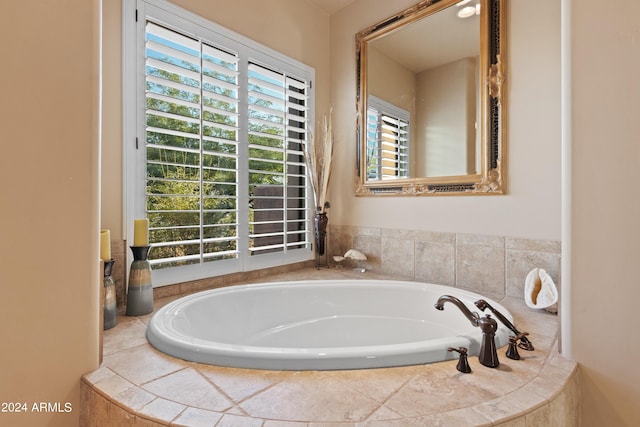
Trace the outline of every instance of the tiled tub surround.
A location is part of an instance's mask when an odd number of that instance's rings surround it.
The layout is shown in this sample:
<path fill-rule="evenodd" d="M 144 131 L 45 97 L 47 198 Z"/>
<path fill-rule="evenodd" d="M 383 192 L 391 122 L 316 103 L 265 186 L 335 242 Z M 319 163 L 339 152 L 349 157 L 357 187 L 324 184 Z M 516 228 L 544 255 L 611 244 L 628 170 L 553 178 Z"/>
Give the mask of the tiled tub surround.
<path fill-rule="evenodd" d="M 148 344 L 145 337 L 146 325 L 151 315 L 139 317 L 120 317 L 117 327 L 105 332 L 105 357 L 101 368 L 83 377 L 81 384 L 81 426 L 281 426 L 285 427 L 418 426 L 577 426 L 578 380 L 577 365 L 556 353 L 557 319 L 555 315 L 527 309 L 520 298 L 507 297 L 499 301 L 513 313 L 516 326 L 531 333 L 530 337 L 536 348 L 533 352 L 520 351 L 523 360 L 516 361 L 506 358 L 504 348 L 498 350 L 501 365 L 495 370 L 481 366 L 476 357 L 469 357 L 472 374 L 461 374 L 455 369 L 456 360 L 434 364 L 391 368 L 344 371 L 268 371 L 226 368 L 188 362 L 162 354 Z M 348 278 L 390 278 L 368 272 L 360 275 L 347 269 L 304 269 L 300 271 L 263 277 L 263 281 Z M 157 299 L 156 308 L 177 297 Z"/>
<path fill-rule="evenodd" d="M 545 268 L 560 289 L 560 241 L 526 239 L 496 236 L 348 226 L 329 224 L 329 263 L 334 264 L 331 256 L 344 254 L 348 249 L 355 248 L 366 254 L 369 259 L 361 265 L 371 272 L 394 275 L 398 279 L 412 279 L 426 282 L 458 287 L 494 297 L 509 296 L 523 298 L 525 277 L 532 268 Z M 294 271 L 304 266 L 313 266 L 314 261 L 249 272 L 243 272 L 202 280 L 155 288 L 154 293 L 156 298 L 189 293 L 213 287 L 225 286 L 246 280 L 258 281 L 266 275 Z M 123 240 L 112 240 L 112 253 L 115 260 L 113 275 L 116 285 L 117 304 L 120 312 L 124 312 L 126 305 L 126 253 L 129 249 Z M 341 263 L 347 268 L 355 266 L 346 260 Z"/>
<path fill-rule="evenodd" d="M 524 282 L 529 271 L 536 267 L 545 269 L 560 288 L 560 261 L 561 245 L 559 241 L 526 239 L 496 236 L 393 229 L 329 225 L 329 257 L 343 254 L 349 249 L 354 248 L 364 253 L 369 259 L 361 265 L 371 272 L 389 274 L 399 277 L 463 288 L 493 297 L 507 296 L 523 298 Z"/>

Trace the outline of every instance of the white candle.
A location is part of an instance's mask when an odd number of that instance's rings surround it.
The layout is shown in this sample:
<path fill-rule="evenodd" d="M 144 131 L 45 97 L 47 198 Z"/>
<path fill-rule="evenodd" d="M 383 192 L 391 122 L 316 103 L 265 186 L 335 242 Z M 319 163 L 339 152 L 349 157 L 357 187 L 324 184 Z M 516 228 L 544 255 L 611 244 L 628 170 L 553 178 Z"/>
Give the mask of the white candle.
<path fill-rule="evenodd" d="M 111 261 L 111 251 L 110 234 L 110 230 L 106 229 L 102 229 L 104 230 L 100 230 L 100 258 L 105 261 Z"/>
<path fill-rule="evenodd" d="M 149 235 L 148 231 L 149 223 L 148 219 L 134 219 L 134 237 L 133 246 L 147 246 L 149 243 Z"/>

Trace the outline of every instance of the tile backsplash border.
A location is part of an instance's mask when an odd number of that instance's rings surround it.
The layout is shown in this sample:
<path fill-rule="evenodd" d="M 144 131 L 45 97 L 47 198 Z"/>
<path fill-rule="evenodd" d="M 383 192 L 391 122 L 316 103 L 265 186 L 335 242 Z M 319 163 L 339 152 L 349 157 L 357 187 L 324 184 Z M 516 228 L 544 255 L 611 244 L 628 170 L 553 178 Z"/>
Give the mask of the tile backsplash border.
<path fill-rule="evenodd" d="M 368 259 L 361 266 L 376 273 L 450 286 L 478 292 L 491 297 L 524 297 L 524 282 L 529 271 L 535 267 L 545 269 L 560 289 L 561 241 L 531 239 L 486 235 L 350 226 L 330 225 L 328 230 L 329 240 L 329 260 L 335 255 L 342 255 L 350 248 L 356 249 L 364 253 Z M 354 267 L 350 259 L 342 262 L 346 267 Z"/>

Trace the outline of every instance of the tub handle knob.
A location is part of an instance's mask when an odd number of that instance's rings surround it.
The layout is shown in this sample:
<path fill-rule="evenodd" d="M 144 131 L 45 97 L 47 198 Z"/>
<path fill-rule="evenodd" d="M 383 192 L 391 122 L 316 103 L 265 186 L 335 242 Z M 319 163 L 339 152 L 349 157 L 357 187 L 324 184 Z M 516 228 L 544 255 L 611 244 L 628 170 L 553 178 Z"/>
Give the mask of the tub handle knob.
<path fill-rule="evenodd" d="M 457 370 L 463 373 L 471 373 L 471 369 L 468 363 L 468 356 L 467 358 L 468 349 L 464 347 L 454 348 L 449 346 L 448 351 L 451 352 L 455 351 L 459 353 L 459 360 L 457 366 L 456 365 Z"/>
<path fill-rule="evenodd" d="M 520 360 L 520 356 L 517 349 L 519 345 L 518 342 L 522 340 L 528 334 L 526 331 L 515 336 L 509 336 L 509 342 L 508 349 L 506 353 L 507 357 L 513 360 Z"/>

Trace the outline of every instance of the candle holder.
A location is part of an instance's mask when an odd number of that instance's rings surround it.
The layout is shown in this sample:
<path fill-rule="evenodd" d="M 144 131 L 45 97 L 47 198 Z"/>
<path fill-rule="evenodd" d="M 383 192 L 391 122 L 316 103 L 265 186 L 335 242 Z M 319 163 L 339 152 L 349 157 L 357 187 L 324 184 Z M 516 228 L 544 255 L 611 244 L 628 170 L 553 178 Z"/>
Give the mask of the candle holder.
<path fill-rule="evenodd" d="M 127 299 L 126 314 L 129 316 L 139 316 L 153 312 L 153 291 L 151 279 L 151 268 L 147 259 L 150 248 L 150 245 L 144 246 L 130 246 L 133 254 L 134 260 L 131 264 L 127 294 Z"/>
<path fill-rule="evenodd" d="M 103 323 L 103 329 L 106 330 L 110 329 L 116 326 L 117 322 L 117 311 L 116 292 L 115 283 L 112 277 L 112 268 L 116 260 L 112 259 L 108 261 L 104 261 L 103 282 L 105 293 L 105 297 L 103 311 L 104 320 Z"/>

